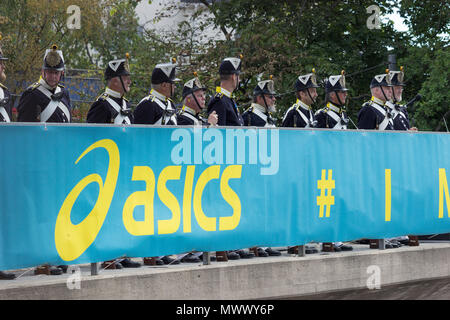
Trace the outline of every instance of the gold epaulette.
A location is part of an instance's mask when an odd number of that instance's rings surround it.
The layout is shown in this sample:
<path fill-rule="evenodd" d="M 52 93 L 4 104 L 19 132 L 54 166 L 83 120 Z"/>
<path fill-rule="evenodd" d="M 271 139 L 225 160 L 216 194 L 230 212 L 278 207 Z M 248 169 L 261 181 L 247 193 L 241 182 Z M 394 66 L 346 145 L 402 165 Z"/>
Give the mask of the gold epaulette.
<path fill-rule="evenodd" d="M 57 85 L 60 86 L 58 87 L 65 88 L 63 85 L 59 84 Z"/>
<path fill-rule="evenodd" d="M 105 92 L 103 93 L 99 96 L 98 96 L 96 100 L 98 101 L 99 100 L 103 101 L 104 100 L 105 100 L 110 96 Z"/>
<path fill-rule="evenodd" d="M 39 82 L 37 82 L 33 84 L 28 87 L 28 88 L 26 89 L 31 91 L 37 88 L 41 85 Z"/>

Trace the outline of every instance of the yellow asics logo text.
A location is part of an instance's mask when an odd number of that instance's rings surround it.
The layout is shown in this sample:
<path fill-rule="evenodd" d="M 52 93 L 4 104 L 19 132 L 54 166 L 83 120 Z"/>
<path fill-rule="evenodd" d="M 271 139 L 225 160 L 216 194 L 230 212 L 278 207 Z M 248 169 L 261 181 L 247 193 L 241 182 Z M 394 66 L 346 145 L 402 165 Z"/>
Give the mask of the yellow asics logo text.
<path fill-rule="evenodd" d="M 122 211 L 123 224 L 128 233 L 134 236 L 147 236 L 157 234 L 171 234 L 177 232 L 182 224 L 182 233 L 192 233 L 191 223 L 193 207 L 195 220 L 203 231 L 220 231 L 233 230 L 239 225 L 241 217 L 241 203 L 239 197 L 229 185 L 229 179 L 241 179 L 242 165 L 230 165 L 225 167 L 221 173 L 221 165 L 209 166 L 201 172 L 196 182 L 194 176 L 196 165 L 188 165 L 186 169 L 186 175 L 182 177 L 182 166 L 168 166 L 162 169 L 157 179 L 151 167 L 145 166 L 134 166 L 131 181 L 145 181 L 145 189 L 131 193 L 125 201 Z M 97 148 L 103 148 L 107 150 L 109 155 L 109 165 L 107 175 L 104 184 L 99 174 L 91 174 L 82 179 L 70 192 L 64 201 L 57 218 L 55 230 L 55 240 L 56 248 L 61 258 L 66 261 L 76 260 L 95 240 L 104 222 L 110 207 L 115 190 L 119 171 L 120 161 L 119 149 L 113 141 L 105 139 L 97 142 L 84 151 L 75 164 L 91 151 Z M 223 211 L 224 215 L 217 218 L 207 216 L 202 207 L 202 199 L 205 188 L 214 179 L 220 184 L 220 193 L 222 197 L 230 206 L 232 210 L 231 215 Z M 71 221 L 71 211 L 77 199 L 85 188 L 94 181 L 99 187 L 99 195 L 93 209 L 81 223 L 74 225 Z M 157 193 L 159 200 L 171 211 L 171 219 L 154 219 L 154 197 Z M 182 204 L 181 205 L 175 195 L 167 188 L 166 184 L 171 181 L 179 181 L 184 184 Z M 136 220 L 134 216 L 135 207 L 144 207 L 144 219 Z"/>

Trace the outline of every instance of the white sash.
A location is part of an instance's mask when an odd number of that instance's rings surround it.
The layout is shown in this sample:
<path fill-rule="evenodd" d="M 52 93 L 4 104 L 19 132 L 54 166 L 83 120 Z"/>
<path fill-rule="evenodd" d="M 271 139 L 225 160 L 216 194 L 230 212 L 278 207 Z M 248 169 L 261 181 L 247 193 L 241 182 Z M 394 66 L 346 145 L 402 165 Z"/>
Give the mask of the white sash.
<path fill-rule="evenodd" d="M 386 102 L 386 107 L 387 105 L 390 109 L 393 116 L 392 115 L 392 120 L 393 122 L 398 115 L 399 115 L 405 119 L 407 119 L 406 115 L 401 111 L 396 109 L 394 105 L 392 103 L 388 102 Z"/>
<path fill-rule="evenodd" d="M 41 85 L 36 88 L 40 91 L 50 99 L 49 103 L 41 113 L 40 118 L 40 122 L 45 122 L 53 115 L 57 108 L 61 109 L 61 110 L 66 116 L 69 122 L 70 122 L 71 118 L 70 117 L 70 113 L 66 105 L 61 101 L 55 101 L 51 99 L 52 94 L 49 90 L 42 85 Z M 60 91 L 61 93 L 61 88 L 57 85 L 55 92 L 57 95 Z"/>
<path fill-rule="evenodd" d="M 5 108 L 6 107 L 0 107 L 0 113 L 5 121 L 6 122 L 11 122 L 11 121 L 7 112 Z M 0 100 L 3 100 L 4 98 L 4 93 L 3 88 L 0 88 Z"/>
<path fill-rule="evenodd" d="M 265 126 L 263 127 L 275 127 L 275 125 L 273 124 L 269 124 L 267 120 L 267 115 L 262 112 L 262 111 L 255 107 L 253 107 L 252 112 L 259 117 L 264 121 L 265 121 Z"/>
<path fill-rule="evenodd" d="M 123 103 L 122 102 L 122 107 L 118 105 L 118 103 L 109 97 L 105 99 L 118 113 L 116 117 L 114 119 L 114 124 L 125 124 L 131 124 L 131 122 L 128 116 L 122 115 L 120 111 L 126 109 L 127 107 L 124 99 L 122 99 Z"/>
<path fill-rule="evenodd" d="M 379 126 L 378 130 L 385 130 L 389 123 L 391 123 L 392 126 L 393 124 L 392 119 L 389 119 L 386 114 L 386 110 L 377 104 L 375 103 L 371 103 L 372 108 L 373 107 L 381 113 L 384 117 L 383 121 L 379 124 Z"/>
<path fill-rule="evenodd" d="M 310 124 L 313 122 L 312 113 L 309 109 L 310 117 L 309 121 L 308 119 L 300 109 L 300 106 L 298 106 L 297 108 L 296 106 L 296 111 L 299 113 L 303 120 L 306 124 L 307 125 L 303 128 L 310 128 L 311 126 Z"/>
<path fill-rule="evenodd" d="M 201 125 L 200 121 L 193 115 L 191 113 L 184 111 L 181 113 L 184 117 L 185 116 L 194 121 L 194 125 L 198 126 Z"/>
<path fill-rule="evenodd" d="M 151 97 L 153 98 L 152 101 L 157 103 L 158 105 L 163 111 L 164 112 L 160 119 L 154 124 L 157 125 L 161 125 L 163 122 L 164 119 L 164 124 L 166 124 L 171 120 L 176 126 L 177 124 L 177 122 L 175 113 L 171 116 L 170 117 L 166 115 L 164 111 L 167 109 L 168 110 L 174 110 L 170 101 L 169 100 L 167 101 L 168 105 L 167 106 L 160 100 L 156 97 L 152 95 L 149 95 L 149 96 L 145 98 L 148 99 Z"/>
<path fill-rule="evenodd" d="M 346 130 L 348 125 L 342 124 L 342 119 L 337 113 L 330 109 L 328 109 L 327 113 L 335 122 L 336 120 L 336 125 L 331 129 L 341 130 L 339 129 Z"/>

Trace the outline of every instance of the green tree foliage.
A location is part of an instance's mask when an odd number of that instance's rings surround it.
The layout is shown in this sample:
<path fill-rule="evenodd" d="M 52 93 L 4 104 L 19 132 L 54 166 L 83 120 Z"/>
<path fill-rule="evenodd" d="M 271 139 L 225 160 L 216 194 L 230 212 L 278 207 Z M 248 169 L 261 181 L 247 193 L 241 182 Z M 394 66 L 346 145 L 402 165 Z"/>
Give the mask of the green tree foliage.
<path fill-rule="evenodd" d="M 448 45 L 450 6 L 448 2 L 429 0 L 356 0 L 344 1 L 300 0 L 246 0 L 232 1 L 202 0 L 189 11 L 185 11 L 186 3 L 176 0 L 164 0 L 155 20 L 190 12 L 188 17 L 169 33 L 159 35 L 150 22 L 144 27 L 138 25 L 136 10 L 139 0 L 2 0 L 0 4 L 0 29 L 4 39 L 2 43 L 5 52 L 11 59 L 7 66 L 9 79 L 15 82 L 7 84 L 18 95 L 27 83 L 38 80 L 44 50 L 56 42 L 64 52 L 67 68 L 73 70 L 66 78 L 80 83 L 77 93 L 82 101 L 94 101 L 92 82 L 103 88 L 103 70 L 107 61 L 130 54 L 130 65 L 133 83 L 132 90 L 128 97 L 134 105 L 148 93 L 152 68 L 158 63 L 169 62 L 172 57 L 178 57 L 179 77 L 186 81 L 191 78 L 194 71 L 211 90 L 211 95 L 218 82 L 218 67 L 223 57 L 243 55 L 243 73 L 237 99 L 243 110 L 250 104 L 252 92 L 258 80 L 273 76 L 279 96 L 277 100 L 279 121 L 295 100 L 293 85 L 298 76 L 316 70 L 319 80 L 345 71 L 349 93 L 348 111 L 351 118 L 356 122 L 357 114 L 363 102 L 370 97 L 369 83 L 374 75 L 384 73 L 388 65 L 388 54 L 396 54 L 398 67 L 404 65 L 407 84 L 403 99 L 408 100 L 420 93 L 424 98 L 409 111 L 420 130 L 445 130 L 442 118 L 448 112 Z M 81 30 L 67 29 L 68 5 L 78 5 L 81 10 Z M 392 22 L 383 17 L 396 10 L 403 16 L 409 28 L 408 32 L 395 31 Z M 370 5 L 377 5 L 381 17 L 380 28 L 369 28 L 367 24 L 373 13 L 366 10 Z M 89 106 L 88 102 L 78 104 L 81 122 Z M 324 106 L 324 90 L 319 88 L 319 98 L 314 109 Z M 181 89 L 175 98 L 179 101 Z M 97 81 L 83 82 L 87 78 Z M 218 32 L 211 37 L 211 30 Z"/>

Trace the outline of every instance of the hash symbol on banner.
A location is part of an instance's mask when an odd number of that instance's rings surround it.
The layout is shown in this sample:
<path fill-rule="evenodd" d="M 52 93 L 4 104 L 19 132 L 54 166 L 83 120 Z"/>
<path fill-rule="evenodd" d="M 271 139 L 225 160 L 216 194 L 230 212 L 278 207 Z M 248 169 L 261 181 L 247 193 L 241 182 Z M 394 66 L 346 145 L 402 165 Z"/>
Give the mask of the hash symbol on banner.
<path fill-rule="evenodd" d="M 321 176 L 321 180 L 317 181 L 318 188 L 321 192 L 320 191 L 320 196 L 317 197 L 317 204 L 320 208 L 319 216 L 321 219 L 324 215 L 324 205 L 326 208 L 326 217 L 330 217 L 330 209 L 331 205 L 334 205 L 334 196 L 331 195 L 332 189 L 336 188 L 335 187 L 335 182 L 332 178 L 332 170 L 328 170 L 328 179 L 326 179 L 326 170 L 322 170 Z"/>

